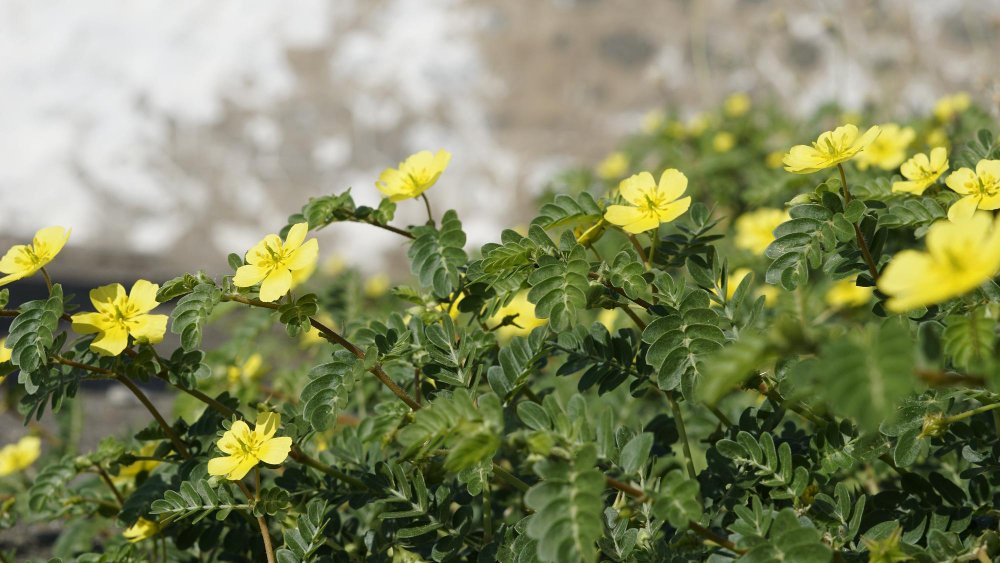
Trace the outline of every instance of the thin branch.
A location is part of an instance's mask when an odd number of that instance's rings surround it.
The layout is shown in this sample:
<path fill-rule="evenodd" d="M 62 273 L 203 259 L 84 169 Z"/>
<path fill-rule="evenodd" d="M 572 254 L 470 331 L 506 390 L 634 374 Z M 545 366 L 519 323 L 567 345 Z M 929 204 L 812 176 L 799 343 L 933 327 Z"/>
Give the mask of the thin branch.
<path fill-rule="evenodd" d="M 588 278 L 593 280 L 600 281 L 606 287 L 632 302 L 647 310 L 653 307 L 653 304 L 640 298 L 633 299 L 626 294 L 623 289 L 615 286 L 608 281 L 602 279 L 602 278 L 597 272 L 588 272 Z"/>
<path fill-rule="evenodd" d="M 693 459 L 687 434 L 681 410 L 672 391 L 666 391 L 665 393 L 671 408 L 682 444 L 686 462 L 686 466 L 689 477 L 694 480 L 697 479 L 697 473 L 694 466 Z"/>
<path fill-rule="evenodd" d="M 109 475 L 99 464 L 95 463 L 94 466 L 98 474 L 114 495 L 117 500 L 120 508 L 124 505 L 124 498 L 113 482 Z"/>
<path fill-rule="evenodd" d="M 857 223 L 852 223 L 855 233 L 857 242 L 865 262 L 873 279 L 877 282 L 879 278 L 878 269 L 867 243 Z M 846 174 L 842 164 L 837 164 L 840 174 L 845 202 L 845 206 L 850 203 L 851 198 L 846 179 Z"/>
<path fill-rule="evenodd" d="M 410 239 L 414 239 L 415 237 L 413 234 L 406 230 L 402 229 L 386 224 L 377 223 L 372 221 L 359 221 L 362 223 L 377 227 L 394 233 Z"/>
<path fill-rule="evenodd" d="M 697 534 L 719 546 L 741 555 L 746 553 L 746 550 L 738 548 L 733 542 L 696 522 L 690 521 L 687 527 Z"/>

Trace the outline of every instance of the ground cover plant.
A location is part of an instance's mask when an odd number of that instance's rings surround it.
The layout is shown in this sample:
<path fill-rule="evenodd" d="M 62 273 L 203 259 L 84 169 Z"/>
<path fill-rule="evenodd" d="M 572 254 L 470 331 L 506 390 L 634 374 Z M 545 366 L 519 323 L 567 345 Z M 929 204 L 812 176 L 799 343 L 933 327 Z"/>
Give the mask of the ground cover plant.
<path fill-rule="evenodd" d="M 990 561 L 1000 553 L 996 496 L 1000 488 L 1000 396 L 996 374 L 1000 255 L 1000 157 L 991 117 L 960 94 L 939 100 L 932 114 L 888 122 L 826 106 L 805 120 L 736 93 L 717 110 L 682 121 L 667 112 L 652 112 L 637 133 L 593 169 L 569 170 L 553 181 L 528 227 L 503 231 L 498 241 L 469 251 L 460 217 L 434 198 L 433 185 L 447 181 L 448 151 L 420 151 L 372 181 L 385 197 L 377 207 L 356 205 L 350 190 L 311 199 L 256 245 L 229 255 L 230 274 L 216 279 L 197 271 L 166 280 L 105 285 L 74 299 L 45 271 L 71 235 L 67 227 L 47 227 L 0 258 L 0 313 L 12 321 L 0 354 L 8 395 L 27 421 L 70 417 L 80 385 L 98 379 L 126 387 L 150 412 L 150 424 L 134 435 L 109 435 L 94 451 L 76 452 L 66 439 L 74 422 L 60 424 L 61 440 L 33 434 L 0 450 L 0 525 L 55 520 L 65 523 L 54 555 L 82 561 L 878 561 Z M 327 254 L 311 233 L 351 221 L 394 232 L 406 248 L 412 278 L 389 289 L 383 278 L 365 280 Z M 160 412 L 144 391 L 152 381 L 177 394 L 173 412 Z M 424 205 L 427 223 L 407 226 L 393 221 L 397 205 Z M 42 276 L 48 297 L 19 301 L 19 279 Z"/>

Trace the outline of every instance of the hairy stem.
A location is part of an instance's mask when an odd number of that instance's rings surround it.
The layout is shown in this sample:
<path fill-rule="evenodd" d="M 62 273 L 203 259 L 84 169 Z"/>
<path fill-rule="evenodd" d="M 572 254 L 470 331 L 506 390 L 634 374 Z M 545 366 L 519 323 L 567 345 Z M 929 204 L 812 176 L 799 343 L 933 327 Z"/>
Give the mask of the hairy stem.
<path fill-rule="evenodd" d="M 107 472 L 100 465 L 95 463 L 93 467 L 115 497 L 120 508 L 124 505 L 124 498 L 116 486 Z"/>
<path fill-rule="evenodd" d="M 679 436 L 681 440 L 685 457 L 687 471 L 690 479 L 697 479 L 697 473 L 694 465 L 688 437 L 681 410 L 677 402 L 673 391 L 666 391 L 665 393 L 671 408 L 677 427 Z"/>
<path fill-rule="evenodd" d="M 877 266 L 872 256 L 871 252 L 857 223 L 852 223 L 858 244 L 865 262 L 873 279 L 877 282 L 879 278 Z M 846 173 L 842 164 L 837 164 L 840 175 L 845 202 L 845 206 L 850 203 L 851 197 L 846 178 Z"/>

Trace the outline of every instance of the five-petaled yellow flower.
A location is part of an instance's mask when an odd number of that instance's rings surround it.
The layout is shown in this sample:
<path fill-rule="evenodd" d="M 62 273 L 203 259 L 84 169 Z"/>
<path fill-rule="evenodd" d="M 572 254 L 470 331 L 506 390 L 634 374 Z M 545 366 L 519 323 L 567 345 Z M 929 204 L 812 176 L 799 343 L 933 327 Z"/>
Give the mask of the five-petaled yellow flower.
<path fill-rule="evenodd" d="M 857 127 L 851 123 L 839 127 L 832 131 L 825 132 L 811 145 L 797 145 L 792 147 L 783 159 L 786 171 L 799 174 L 807 174 L 831 167 L 851 159 L 875 140 L 880 132 L 879 126 L 873 126 L 860 136 Z"/>
<path fill-rule="evenodd" d="M 400 163 L 398 169 L 387 168 L 381 174 L 375 185 L 390 201 L 395 202 L 417 197 L 434 185 L 449 163 L 451 155 L 448 151 L 441 149 L 435 155 L 428 151 L 422 151 L 410 156 Z"/>
<path fill-rule="evenodd" d="M 138 342 L 158 343 L 163 339 L 168 319 L 167 315 L 149 314 L 159 304 L 155 297 L 160 286 L 145 280 L 137 280 L 128 295 L 121 284 L 111 284 L 91 290 L 90 297 L 96 312 L 79 313 L 72 316 L 72 329 L 81 334 L 99 334 L 90 345 L 90 349 L 103 355 L 116 356 L 127 347 L 129 334 Z"/>
<path fill-rule="evenodd" d="M 787 211 L 779 209 L 766 208 L 743 214 L 735 221 L 736 237 L 735 242 L 738 247 L 746 249 L 757 255 L 763 255 L 768 245 L 775 240 L 774 231 L 778 226 L 790 219 Z"/>
<path fill-rule="evenodd" d="M 656 228 L 662 223 L 672 221 L 688 210 L 691 203 L 690 196 L 680 198 L 686 189 L 688 181 L 686 175 L 675 169 L 668 169 L 662 173 L 658 186 L 650 172 L 642 172 L 623 180 L 619 186 L 619 194 L 631 205 L 612 205 L 607 208 L 604 216 L 607 221 L 623 228 L 627 233 L 637 234 Z"/>
<path fill-rule="evenodd" d="M 55 226 L 41 229 L 34 235 L 31 245 L 14 245 L 0 260 L 0 273 L 7 274 L 0 279 L 0 286 L 31 276 L 37 272 L 52 260 L 62 249 L 69 237 L 70 231 L 61 227 Z"/>
<path fill-rule="evenodd" d="M 881 133 L 862 151 L 857 156 L 857 162 L 858 168 L 864 170 L 871 166 L 877 167 L 886 170 L 892 170 L 898 167 L 906 158 L 906 150 L 915 138 L 915 131 L 909 127 L 901 127 L 896 124 L 891 123 L 880 126 Z"/>
<path fill-rule="evenodd" d="M 949 121 L 958 114 L 965 111 L 970 106 L 971 100 L 969 95 L 963 91 L 952 95 L 943 97 L 936 102 L 933 109 L 934 116 L 941 122 L 945 122 Z"/>
<path fill-rule="evenodd" d="M 596 169 L 597 174 L 600 178 L 608 180 L 620 179 L 628 171 L 629 161 L 628 156 L 624 153 L 620 151 L 615 151 L 610 154 L 603 160 L 599 163 Z"/>
<path fill-rule="evenodd" d="M 265 412 L 259 414 L 253 431 L 243 420 L 237 420 L 216 444 L 227 456 L 210 459 L 208 465 L 209 475 L 224 476 L 230 480 L 240 480 L 260 462 L 275 465 L 280 464 L 288 457 L 292 443 L 291 437 L 273 437 L 280 424 L 280 417 L 278 413 Z"/>
<path fill-rule="evenodd" d="M 890 297 L 886 303 L 888 310 L 895 312 L 902 312 L 924 306 L 940 303 L 969 292 L 995 276 L 1000 268 L 1000 222 L 995 222 L 987 213 L 979 213 L 957 222 L 939 221 L 931 226 L 926 237 L 927 251 L 905 250 L 898 253 L 890 262 L 879 279 L 878 289 Z"/>
<path fill-rule="evenodd" d="M 521 291 L 506 305 L 500 308 L 490 320 L 493 325 L 497 327 L 505 318 L 512 317 L 511 324 L 507 324 L 500 327 L 496 331 L 499 340 L 504 342 L 515 336 L 527 336 L 533 329 L 546 324 L 548 320 L 535 317 L 535 306 L 527 298 L 527 291 Z"/>
<path fill-rule="evenodd" d="M 828 290 L 825 295 L 825 300 L 828 305 L 836 309 L 842 309 L 862 306 L 870 302 L 874 291 L 873 287 L 861 287 L 856 284 L 856 279 L 847 278 L 835 282 Z"/>
<path fill-rule="evenodd" d="M 723 110 L 726 116 L 734 118 L 739 117 L 747 113 L 751 106 L 751 101 L 748 95 L 742 92 L 738 92 L 732 94 L 726 98 L 723 104 Z"/>
<path fill-rule="evenodd" d="M 947 150 L 942 147 L 936 147 L 931 150 L 929 155 L 922 153 L 917 154 L 902 164 L 901 173 L 908 180 L 893 182 L 892 191 L 909 193 L 920 195 L 938 179 L 948 168 Z"/>
<path fill-rule="evenodd" d="M 977 209 L 988 210 L 1000 209 L 1000 160 L 981 160 L 977 163 L 975 171 L 965 167 L 961 168 L 950 174 L 946 180 L 946 185 L 963 197 L 951 206 L 948 211 L 948 218 L 953 221 L 971 217 Z"/>
<path fill-rule="evenodd" d="M 34 463 L 40 455 L 41 451 L 41 442 L 39 438 L 34 436 L 25 436 L 16 443 L 7 445 L 0 449 L 0 476 L 6 476 L 24 470 Z"/>
<path fill-rule="evenodd" d="M 269 234 L 246 253 L 246 265 L 239 267 L 233 279 L 233 284 L 238 287 L 251 287 L 260 283 L 260 300 L 266 302 L 274 302 L 289 292 L 297 276 L 301 276 L 301 271 L 305 270 L 311 272 L 315 267 L 318 256 L 318 241 L 313 239 L 303 242 L 309 228 L 307 221 L 291 226 L 284 243 L 277 234 Z"/>
<path fill-rule="evenodd" d="M 160 529 L 158 522 L 154 522 L 141 517 L 133 525 L 123 531 L 123 535 L 130 543 L 136 543 L 149 538 L 158 533 Z"/>

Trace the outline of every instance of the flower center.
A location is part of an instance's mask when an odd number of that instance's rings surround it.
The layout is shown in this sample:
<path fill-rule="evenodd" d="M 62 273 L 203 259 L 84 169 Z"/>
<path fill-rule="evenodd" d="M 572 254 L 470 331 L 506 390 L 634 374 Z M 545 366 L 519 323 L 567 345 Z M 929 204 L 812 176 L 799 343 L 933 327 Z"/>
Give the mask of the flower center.
<path fill-rule="evenodd" d="M 977 189 L 981 197 L 991 197 L 996 195 L 1000 190 L 1000 179 L 997 178 L 989 174 L 978 176 Z"/>

